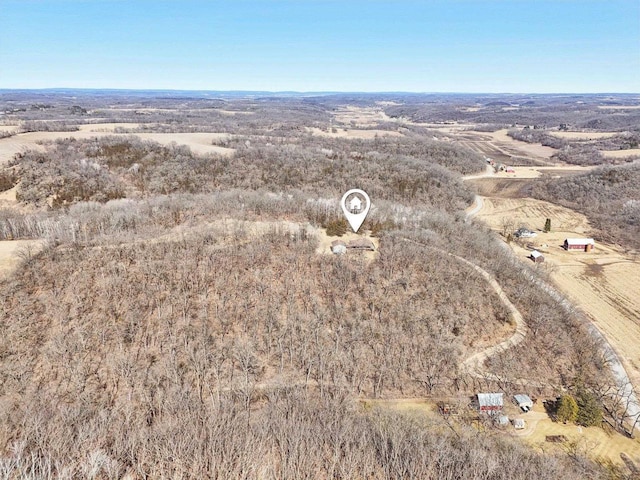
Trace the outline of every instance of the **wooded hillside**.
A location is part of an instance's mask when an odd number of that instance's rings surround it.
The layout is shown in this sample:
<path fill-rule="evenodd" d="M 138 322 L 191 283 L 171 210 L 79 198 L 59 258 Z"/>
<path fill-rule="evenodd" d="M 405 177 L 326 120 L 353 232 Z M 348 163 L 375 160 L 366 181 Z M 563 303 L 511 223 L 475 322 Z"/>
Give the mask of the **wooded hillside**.
<path fill-rule="evenodd" d="M 538 198 L 560 204 L 584 213 L 599 231 L 600 237 L 604 240 L 613 242 L 636 249 L 640 247 L 640 185 L 640 161 L 619 166 L 605 166 L 586 174 L 557 179 L 552 179 L 536 184 L 533 189 L 533 194 Z"/>
<path fill-rule="evenodd" d="M 463 212 L 475 195 L 460 177 L 483 170 L 487 162 L 480 156 L 417 125 L 407 128 L 378 117 L 376 136 L 341 138 L 331 119 L 337 97 L 330 98 L 213 100 L 159 98 L 151 110 L 147 98 L 129 98 L 120 115 L 104 100 L 93 98 L 77 108 L 66 99 L 50 107 L 35 108 L 11 98 L 12 115 L 31 129 L 45 129 L 56 117 L 71 129 L 86 120 L 124 122 L 113 135 L 42 142 L 1 167 L 0 188 L 16 188 L 15 208 L 0 210 L 0 240 L 42 239 L 42 246 L 20 251 L 23 262 L 0 286 L 0 471 L 7 478 L 178 478 L 301 479 L 305 478 L 596 479 L 620 470 L 599 466 L 576 451 L 543 454 L 499 436 L 469 408 L 470 421 L 457 423 L 435 415 L 403 412 L 372 406 L 378 399 L 421 396 L 459 398 L 465 407 L 479 390 L 547 394 L 576 385 L 605 396 L 612 384 L 601 349 L 577 318 L 531 279 L 542 273 L 514 260 L 486 227 L 467 221 Z M 318 249 L 319 242 L 332 240 L 325 227 L 343 217 L 337 200 L 353 186 L 367 190 L 374 203 L 364 228 L 376 236 L 380 248 L 370 255 L 352 251 L 341 257 Z M 149 142 L 128 134 L 145 131 L 213 131 L 231 134 L 213 139 L 227 154 L 198 155 L 185 146 Z M 505 349 L 470 370 L 463 360 L 512 337 L 517 327 L 489 277 L 522 314 L 528 333 L 516 349 Z M 366 129 L 354 121 L 341 132 Z M 356 101 L 373 106 L 371 98 Z"/>

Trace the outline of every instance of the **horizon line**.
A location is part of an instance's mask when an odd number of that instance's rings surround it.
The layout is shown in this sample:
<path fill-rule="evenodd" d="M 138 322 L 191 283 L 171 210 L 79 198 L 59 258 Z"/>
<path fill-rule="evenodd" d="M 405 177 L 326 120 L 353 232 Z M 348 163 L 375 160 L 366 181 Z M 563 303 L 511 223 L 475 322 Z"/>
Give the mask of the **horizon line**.
<path fill-rule="evenodd" d="M 546 92 L 506 91 L 501 92 L 473 91 L 424 91 L 396 90 L 365 91 L 351 90 L 261 90 L 237 89 L 239 90 L 209 89 L 150 88 L 146 89 L 141 88 L 81 87 L 44 87 L 40 88 L 0 87 L 0 93 L 19 92 L 46 92 L 50 93 L 79 92 L 85 93 L 92 92 L 111 92 L 116 93 L 120 92 L 157 93 L 201 93 L 260 95 L 295 95 L 299 96 L 348 94 L 365 95 L 560 95 L 588 95 L 592 96 L 607 95 L 640 95 L 640 92 L 612 91 L 573 92 L 569 91 Z"/>

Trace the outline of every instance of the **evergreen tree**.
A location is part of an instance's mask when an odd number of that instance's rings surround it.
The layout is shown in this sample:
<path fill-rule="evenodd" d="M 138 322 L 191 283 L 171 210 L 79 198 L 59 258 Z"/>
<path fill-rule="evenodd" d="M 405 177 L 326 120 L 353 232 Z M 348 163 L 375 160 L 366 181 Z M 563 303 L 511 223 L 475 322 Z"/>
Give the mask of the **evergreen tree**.
<path fill-rule="evenodd" d="M 575 399 L 570 395 L 564 395 L 560 398 L 556 414 L 558 421 L 567 422 L 572 422 L 576 421 L 578 414 L 579 408 L 577 403 Z"/>
<path fill-rule="evenodd" d="M 341 236 L 346 234 L 348 225 L 346 220 L 342 218 L 329 221 L 326 226 L 326 234 L 329 236 Z"/>
<path fill-rule="evenodd" d="M 547 218 L 545 222 L 544 231 L 545 232 L 547 233 L 551 231 L 551 219 L 549 218 Z"/>
<path fill-rule="evenodd" d="M 595 396 L 584 388 L 578 389 L 577 402 L 579 408 L 576 420 L 578 424 L 585 426 L 596 426 L 601 424 L 603 417 L 602 410 Z"/>

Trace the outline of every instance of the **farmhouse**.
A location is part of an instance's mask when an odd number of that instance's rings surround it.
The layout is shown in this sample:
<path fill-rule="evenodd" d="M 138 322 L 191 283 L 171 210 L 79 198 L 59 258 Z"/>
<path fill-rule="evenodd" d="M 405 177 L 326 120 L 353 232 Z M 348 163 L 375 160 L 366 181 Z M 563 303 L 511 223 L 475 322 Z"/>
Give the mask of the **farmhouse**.
<path fill-rule="evenodd" d="M 535 263 L 541 263 L 545 261 L 544 257 L 539 251 L 535 250 L 533 250 L 530 255 L 530 257 L 533 261 Z"/>
<path fill-rule="evenodd" d="M 519 238 L 533 238 L 537 236 L 538 235 L 534 232 L 530 230 L 525 227 L 521 227 L 516 231 L 514 235 Z"/>
<path fill-rule="evenodd" d="M 594 239 L 590 238 L 567 238 L 564 242 L 564 248 L 568 251 L 573 250 L 577 250 L 586 252 L 590 252 L 594 248 L 595 244 Z"/>
<path fill-rule="evenodd" d="M 503 408 L 503 393 L 478 393 L 477 395 L 479 408 L 480 412 L 491 415 L 497 414 L 501 412 Z"/>

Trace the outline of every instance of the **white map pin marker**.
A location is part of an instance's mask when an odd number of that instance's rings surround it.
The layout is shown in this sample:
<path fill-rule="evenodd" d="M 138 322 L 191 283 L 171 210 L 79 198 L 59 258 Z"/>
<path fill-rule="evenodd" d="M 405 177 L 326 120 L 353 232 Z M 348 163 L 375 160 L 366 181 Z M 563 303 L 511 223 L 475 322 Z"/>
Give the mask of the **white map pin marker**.
<path fill-rule="evenodd" d="M 341 206 L 346 218 L 354 232 L 356 234 L 363 223 L 370 209 L 371 203 L 368 194 L 362 190 L 358 189 L 351 189 L 344 194 L 341 201 Z"/>

